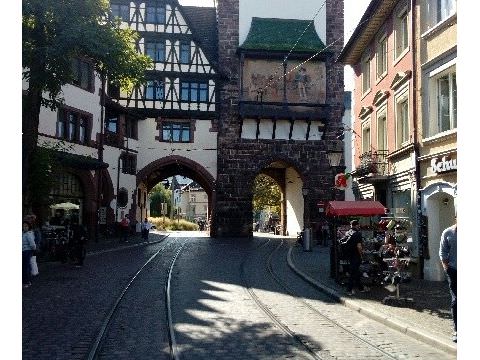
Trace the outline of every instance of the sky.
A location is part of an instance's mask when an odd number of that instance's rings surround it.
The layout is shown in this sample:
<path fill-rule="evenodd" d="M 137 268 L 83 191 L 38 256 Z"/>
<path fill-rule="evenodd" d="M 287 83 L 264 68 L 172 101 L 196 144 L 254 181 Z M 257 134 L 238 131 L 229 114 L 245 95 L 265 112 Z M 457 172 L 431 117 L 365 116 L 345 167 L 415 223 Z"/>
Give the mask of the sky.
<path fill-rule="evenodd" d="M 364 12 L 370 1 L 371 0 L 344 0 L 344 12 L 345 24 L 344 28 L 345 34 L 345 43 L 349 39 Z M 179 0 L 181 5 L 190 6 L 213 6 L 215 0 Z M 352 91 L 354 86 L 353 77 L 353 72 L 350 66 L 345 66 L 345 90 L 348 90 Z M 321 4 L 320 0 L 318 2 L 318 6 L 322 5 Z M 316 13 L 312 9 L 312 14 Z"/>

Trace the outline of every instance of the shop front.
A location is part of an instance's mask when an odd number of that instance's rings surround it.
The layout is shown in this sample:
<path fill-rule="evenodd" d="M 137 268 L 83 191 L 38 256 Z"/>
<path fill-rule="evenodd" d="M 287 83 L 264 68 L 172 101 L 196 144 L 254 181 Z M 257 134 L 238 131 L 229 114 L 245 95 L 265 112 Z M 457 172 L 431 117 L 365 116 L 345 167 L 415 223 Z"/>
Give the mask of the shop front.
<path fill-rule="evenodd" d="M 420 158 L 421 174 L 422 187 L 420 191 L 421 207 L 421 214 L 420 239 L 422 240 L 424 261 L 423 274 L 425 280 L 440 281 L 444 281 L 444 274 L 438 254 L 439 250 L 440 238 L 443 230 L 455 223 L 456 215 L 457 181 L 457 159 L 456 150 L 427 156 Z"/>

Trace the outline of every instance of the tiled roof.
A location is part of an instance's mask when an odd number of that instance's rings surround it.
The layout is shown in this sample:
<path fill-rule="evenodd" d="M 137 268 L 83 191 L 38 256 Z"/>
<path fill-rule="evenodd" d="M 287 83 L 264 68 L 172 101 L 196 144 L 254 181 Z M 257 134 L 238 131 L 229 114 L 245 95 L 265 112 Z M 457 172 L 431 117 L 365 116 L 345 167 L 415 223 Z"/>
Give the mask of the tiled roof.
<path fill-rule="evenodd" d="M 319 37 L 311 20 L 284 19 L 270 18 L 263 18 L 253 17 L 250 29 L 246 39 L 239 49 L 252 50 L 262 50 L 285 51 L 289 51 L 295 46 L 293 52 L 317 52 L 325 48 L 325 46 Z"/>
<path fill-rule="evenodd" d="M 182 6 L 183 14 L 193 34 L 194 38 L 199 44 L 199 45 L 204 52 L 207 58 L 211 63 L 216 64 L 218 63 L 217 29 L 216 16 L 216 9 L 213 7 Z"/>

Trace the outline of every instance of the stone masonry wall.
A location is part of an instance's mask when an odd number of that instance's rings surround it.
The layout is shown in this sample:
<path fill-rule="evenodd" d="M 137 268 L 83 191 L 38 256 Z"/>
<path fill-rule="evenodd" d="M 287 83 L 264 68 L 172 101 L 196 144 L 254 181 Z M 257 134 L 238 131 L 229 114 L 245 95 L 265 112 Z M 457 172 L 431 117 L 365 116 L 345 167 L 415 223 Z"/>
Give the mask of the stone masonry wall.
<path fill-rule="evenodd" d="M 336 41 L 328 50 L 333 51 L 326 62 L 327 70 L 327 103 L 329 107 L 324 141 L 258 140 L 240 139 L 240 127 L 241 123 L 238 113 L 240 59 L 236 53 L 238 46 L 238 0 L 218 0 L 219 67 L 223 78 L 219 92 L 220 103 L 219 110 L 218 159 L 216 190 L 216 215 L 212 223 L 213 231 L 218 237 L 247 236 L 252 235 L 252 189 L 253 181 L 260 171 L 275 161 L 284 161 L 298 171 L 306 187 L 310 190 L 306 198 L 305 213 L 312 227 L 319 221 L 319 213 L 316 205 L 319 200 L 331 200 L 333 179 L 338 169 L 330 168 L 325 152 L 332 150 L 343 151 L 343 141 L 335 139 L 343 114 L 343 65 L 334 63 L 343 45 L 343 0 L 327 0 L 327 45 Z"/>

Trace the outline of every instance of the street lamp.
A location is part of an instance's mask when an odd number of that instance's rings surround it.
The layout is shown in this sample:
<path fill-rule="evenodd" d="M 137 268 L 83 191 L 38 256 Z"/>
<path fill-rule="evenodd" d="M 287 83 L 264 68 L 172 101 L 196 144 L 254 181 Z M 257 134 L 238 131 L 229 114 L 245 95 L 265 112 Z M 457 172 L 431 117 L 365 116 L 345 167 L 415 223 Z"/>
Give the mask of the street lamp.
<path fill-rule="evenodd" d="M 330 277 L 337 280 L 338 276 L 338 250 L 336 240 L 336 221 L 334 218 L 333 225 L 333 232 L 331 238 L 332 238 L 330 250 Z M 330 165 L 333 169 L 339 166 L 342 158 L 343 152 L 336 151 L 332 151 L 327 153 L 327 157 Z M 333 200 L 335 200 L 335 192 L 333 195 Z"/>

